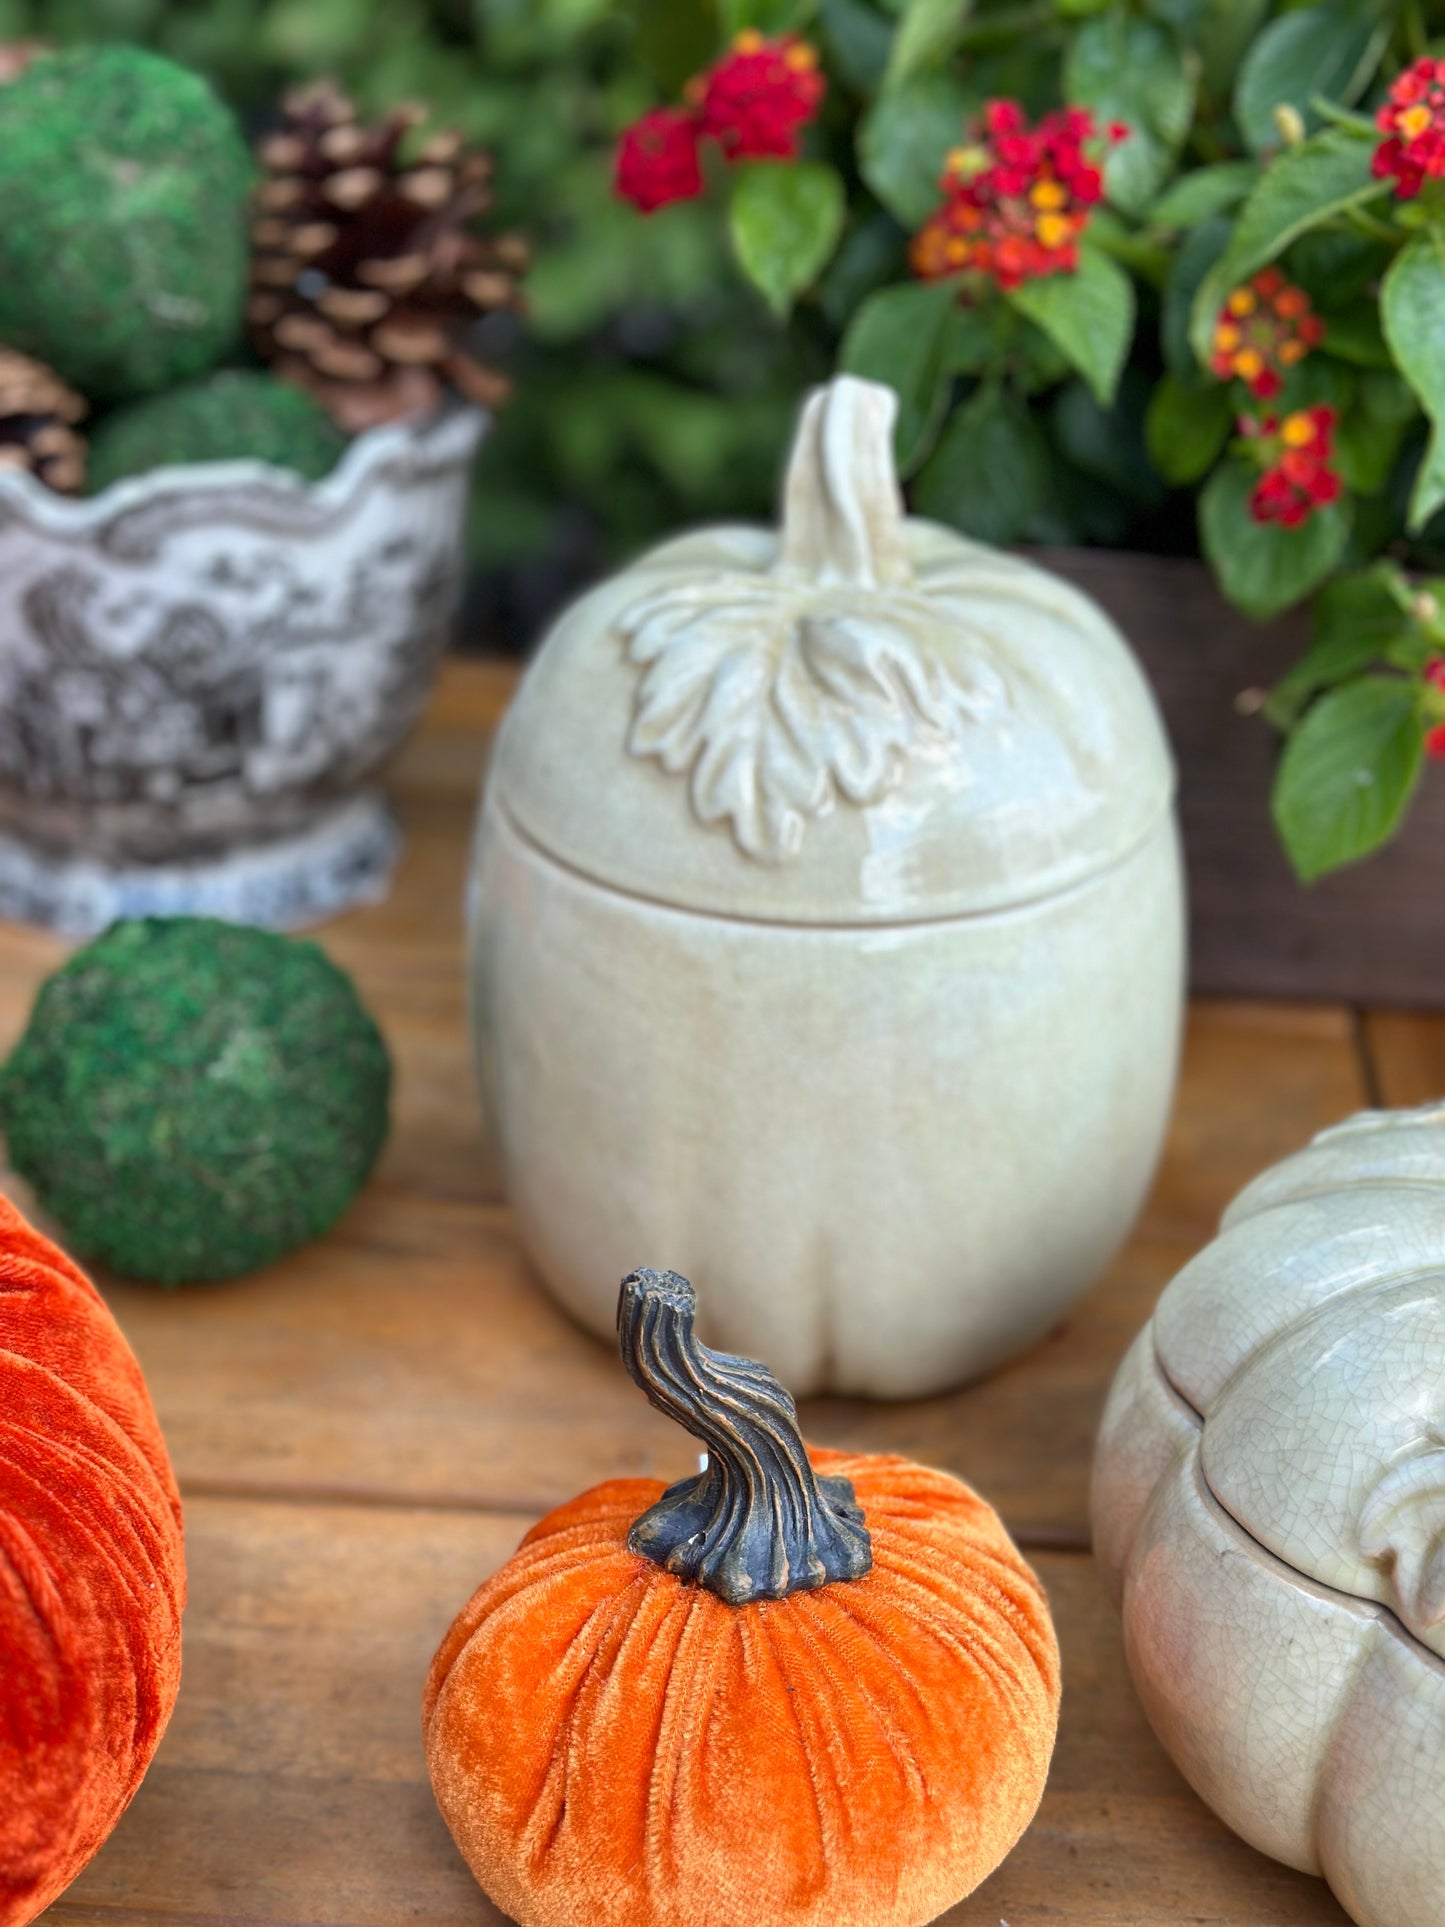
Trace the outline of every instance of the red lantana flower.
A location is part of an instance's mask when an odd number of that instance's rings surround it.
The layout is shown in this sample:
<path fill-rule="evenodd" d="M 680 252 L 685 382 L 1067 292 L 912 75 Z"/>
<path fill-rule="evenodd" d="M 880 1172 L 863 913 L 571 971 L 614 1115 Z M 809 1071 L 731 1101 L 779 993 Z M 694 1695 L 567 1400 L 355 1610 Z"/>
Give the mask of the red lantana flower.
<path fill-rule="evenodd" d="M 645 212 L 701 195 L 704 185 L 700 162 L 697 123 L 694 115 L 684 109 L 665 107 L 648 112 L 623 133 L 616 152 L 614 183 L 617 194 Z"/>
<path fill-rule="evenodd" d="M 1046 116 L 1031 130 L 1017 101 L 990 101 L 970 143 L 951 152 L 941 183 L 945 202 L 913 239 L 910 257 L 915 274 L 928 281 L 972 272 L 1010 290 L 1029 279 L 1077 270 L 1078 240 L 1103 192 L 1101 173 L 1085 147 L 1099 138 L 1089 111 L 1072 107 Z M 1128 130 L 1116 122 L 1109 130 L 1110 139 L 1125 138 Z"/>
<path fill-rule="evenodd" d="M 1303 360 L 1311 349 L 1324 341 L 1325 322 L 1311 311 L 1310 297 L 1304 290 L 1292 284 L 1273 266 L 1256 275 L 1248 284 L 1233 290 L 1218 313 L 1212 345 L 1211 369 L 1219 379 L 1242 379 L 1259 400 L 1272 400 L 1282 391 L 1284 374 Z"/>
<path fill-rule="evenodd" d="M 1445 61 L 1425 56 L 1399 76 L 1391 86 L 1387 102 L 1377 111 L 1377 125 L 1386 136 L 1373 157 L 1373 174 L 1380 178 L 1395 178 L 1397 198 L 1406 199 L 1417 197 L 1427 180 L 1445 178 Z"/>
<path fill-rule="evenodd" d="M 739 34 L 722 60 L 687 84 L 684 105 L 653 110 L 623 132 L 617 151 L 614 178 L 615 192 L 645 213 L 702 194 L 704 186 L 699 147 L 703 139 L 715 140 L 728 162 L 759 158 L 794 159 L 799 155 L 802 130 L 816 117 L 828 87 L 814 48 L 794 35 L 767 37 L 753 29 Z"/>
<path fill-rule="evenodd" d="M 1320 405 L 1279 417 L 1243 418 L 1239 424 L 1240 433 L 1256 445 L 1263 469 L 1250 500 L 1251 515 L 1260 523 L 1277 522 L 1288 528 L 1300 527 L 1318 509 L 1337 501 L 1343 488 L 1339 474 L 1329 466 L 1338 414 L 1332 407 Z"/>
<path fill-rule="evenodd" d="M 717 141 L 728 160 L 755 158 L 793 159 L 799 155 L 801 130 L 817 117 L 827 88 L 814 48 L 794 35 L 768 38 L 754 29 L 737 34 L 727 55 L 693 85 L 701 133 Z"/>
<path fill-rule="evenodd" d="M 1425 733 L 1425 749 L 1432 758 L 1445 760 L 1445 721 L 1428 726 Z M 1424 673 L 1426 682 L 1445 695 L 1445 658 L 1436 657 L 1427 663 Z"/>

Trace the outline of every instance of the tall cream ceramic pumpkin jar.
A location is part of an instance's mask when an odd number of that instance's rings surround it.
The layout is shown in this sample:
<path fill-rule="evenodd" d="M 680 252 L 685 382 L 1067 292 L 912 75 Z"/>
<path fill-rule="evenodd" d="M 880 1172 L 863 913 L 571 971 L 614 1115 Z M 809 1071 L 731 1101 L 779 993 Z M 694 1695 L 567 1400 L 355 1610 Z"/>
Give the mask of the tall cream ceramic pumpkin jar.
<path fill-rule="evenodd" d="M 709 1344 L 765 1361 L 799 1392 L 924 1395 L 986 1371 L 1050 1329 L 1105 1265 L 1130 1228 L 1156 1161 L 1175 1076 L 1182 993 L 1182 892 L 1170 756 L 1150 694 L 1124 642 L 1093 604 L 1047 573 L 904 514 L 892 460 L 892 391 L 845 377 L 809 397 L 786 479 L 782 532 L 727 526 L 670 541 L 572 607 L 542 647 L 501 730 L 483 802 L 471 885 L 473 1018 L 484 1105 L 526 1250 L 561 1303 L 597 1332 L 611 1334 L 616 1308 L 605 1282 L 650 1255 L 704 1282 Z"/>

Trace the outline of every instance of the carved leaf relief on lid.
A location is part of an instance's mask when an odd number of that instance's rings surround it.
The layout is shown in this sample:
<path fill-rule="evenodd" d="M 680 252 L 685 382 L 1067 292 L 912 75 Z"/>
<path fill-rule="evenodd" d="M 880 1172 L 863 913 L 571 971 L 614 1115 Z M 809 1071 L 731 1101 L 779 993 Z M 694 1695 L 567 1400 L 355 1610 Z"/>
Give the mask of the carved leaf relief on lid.
<path fill-rule="evenodd" d="M 892 460 L 893 395 L 885 388 L 844 378 L 813 394 L 803 414 L 786 486 L 780 557 L 769 572 L 683 576 L 640 599 L 616 623 L 630 660 L 641 669 L 627 747 L 634 756 L 656 759 L 669 774 L 687 777 L 692 810 L 705 825 L 727 822 L 741 851 L 762 862 L 781 862 L 800 852 L 809 822 L 828 811 L 838 796 L 859 807 L 878 802 L 898 784 L 911 756 L 961 739 L 966 729 L 1008 707 L 1004 680 L 980 654 L 964 668 L 945 660 L 938 643 L 958 628 L 958 615 L 916 585 L 904 547 L 902 506 Z"/>
<path fill-rule="evenodd" d="M 1398 1615 L 1408 1629 L 1423 1637 L 1445 1621 L 1445 1430 L 1436 1428 L 1417 1449 L 1391 1466 L 1373 1489 L 1360 1514 L 1359 1532 L 1361 1551 L 1387 1575 Z"/>
<path fill-rule="evenodd" d="M 771 862 L 797 855 L 809 820 L 824 814 L 838 793 L 855 806 L 876 803 L 896 785 L 910 752 L 960 736 L 962 727 L 1004 704 L 1004 693 L 996 672 L 980 664 L 965 687 L 927 646 L 926 633 L 938 613 L 924 604 L 910 623 L 910 599 L 896 593 L 873 609 L 856 593 L 797 588 L 761 576 L 754 587 L 737 578 L 664 590 L 633 609 L 625 622 L 630 658 L 645 669 L 635 699 L 629 748 L 634 755 L 656 758 L 671 775 L 688 774 L 692 807 L 704 825 L 727 820 L 744 853 Z"/>

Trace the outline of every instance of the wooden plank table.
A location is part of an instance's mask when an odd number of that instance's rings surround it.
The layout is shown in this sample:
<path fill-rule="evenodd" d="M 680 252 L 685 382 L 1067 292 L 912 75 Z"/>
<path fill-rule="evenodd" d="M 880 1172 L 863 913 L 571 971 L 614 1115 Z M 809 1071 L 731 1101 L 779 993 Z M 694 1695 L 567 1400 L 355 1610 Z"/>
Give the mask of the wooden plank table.
<path fill-rule="evenodd" d="M 46 1918 L 57 1927 L 481 1927 L 498 1922 L 453 1848 L 429 1796 L 419 1735 L 419 1690 L 432 1651 L 453 1614 L 542 1509 L 609 1474 L 678 1475 L 693 1464 L 690 1444 L 640 1399 L 610 1354 L 552 1307 L 520 1258 L 480 1136 L 464 1031 L 461 890 L 467 835 L 485 743 L 513 680 L 504 667 L 453 661 L 392 785 L 408 829 L 408 852 L 392 898 L 321 932 L 383 1022 L 397 1061 L 396 1128 L 376 1178 L 335 1234 L 258 1277 L 179 1294 L 108 1283 L 107 1294 L 146 1368 L 185 1493 L 191 1590 L 181 1702 L 148 1779 L 109 1844 Z M 1130 1246 L 1066 1326 L 1011 1369 L 968 1391 L 897 1407 L 828 1399 L 804 1409 L 809 1435 L 825 1443 L 907 1452 L 965 1474 L 996 1501 L 1049 1586 L 1064 1649 L 1066 1695 L 1054 1773 L 1038 1822 L 1003 1869 L 947 1918 L 952 1925 L 1323 1926 L 1345 1920 L 1321 1883 L 1281 1869 L 1236 1841 L 1190 1792 L 1151 1736 L 1128 1685 L 1118 1629 L 1088 1552 L 1086 1489 L 1091 1440 L 1112 1368 L 1174 1270 L 1209 1237 L 1223 1204 L 1249 1176 L 1366 1100 L 1414 1101 L 1445 1086 L 1445 1022 L 1324 1007 L 1205 1002 L 1191 1011 L 1180 1099 L 1160 1177 Z M 0 1047 L 8 1048 L 60 947 L 32 932 L 0 931 Z"/>

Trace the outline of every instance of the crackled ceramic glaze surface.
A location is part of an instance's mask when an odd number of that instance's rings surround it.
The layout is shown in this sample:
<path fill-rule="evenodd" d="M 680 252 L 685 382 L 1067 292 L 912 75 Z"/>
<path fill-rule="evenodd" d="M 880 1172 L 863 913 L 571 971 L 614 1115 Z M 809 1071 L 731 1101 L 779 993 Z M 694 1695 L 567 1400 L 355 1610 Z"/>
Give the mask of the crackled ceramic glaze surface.
<path fill-rule="evenodd" d="M 1296 1867 L 1322 1874 L 1361 1927 L 1445 1927 L 1445 1105 L 1415 1112 L 1362 1113 L 1249 1186 L 1227 1213 L 1220 1235 L 1171 1285 L 1119 1371 L 1104 1418 L 1094 1476 L 1095 1547 L 1121 1601 L 1130 1666 L 1155 1729 L 1202 1796 L 1253 1845 Z"/>
<path fill-rule="evenodd" d="M 186 910 L 287 927 L 315 919 L 385 888 L 398 837 L 379 794 L 364 787 L 411 726 L 428 690 L 459 588 L 467 479 L 484 418 L 461 409 L 428 422 L 401 422 L 358 438 L 334 474 L 316 484 L 251 461 L 159 470 L 78 502 L 58 497 L 14 471 L 0 475 L 0 913 L 84 935 L 121 916 Z"/>
<path fill-rule="evenodd" d="M 892 464 L 892 392 L 845 378 L 809 399 L 786 483 L 782 532 L 723 528 L 670 542 L 571 609 L 538 655 L 501 733 L 480 819 L 473 883 L 473 1012 L 483 1097 L 523 1236 L 544 1277 L 577 1317 L 611 1335 L 610 1269 L 657 1261 L 699 1279 L 709 1343 L 763 1359 L 794 1388 L 912 1396 L 987 1370 L 1053 1325 L 1123 1239 L 1153 1169 L 1173 1084 L 1182 988 L 1182 901 L 1169 756 L 1149 693 L 1125 645 L 1092 604 L 1039 570 L 904 516 Z"/>

